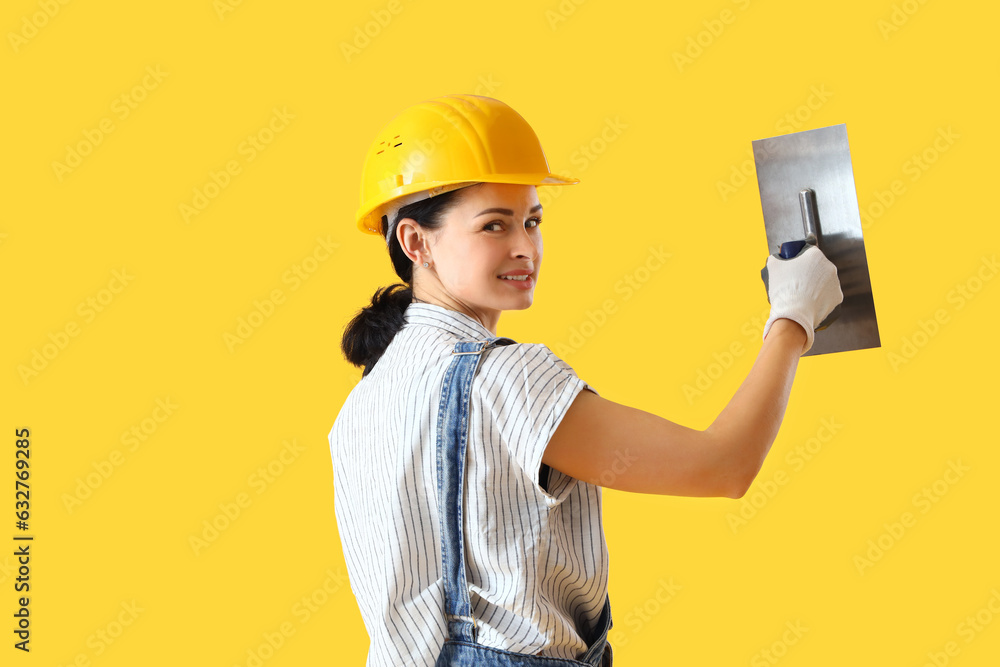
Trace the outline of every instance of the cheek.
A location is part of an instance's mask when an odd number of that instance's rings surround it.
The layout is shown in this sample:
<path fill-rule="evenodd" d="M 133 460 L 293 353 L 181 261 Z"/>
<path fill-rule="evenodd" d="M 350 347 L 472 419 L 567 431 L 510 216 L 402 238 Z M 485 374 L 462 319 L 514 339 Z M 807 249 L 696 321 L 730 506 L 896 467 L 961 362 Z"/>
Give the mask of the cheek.
<path fill-rule="evenodd" d="M 447 251 L 448 260 L 446 266 L 440 267 L 443 276 L 453 289 L 460 291 L 469 289 L 478 290 L 495 278 L 493 271 L 502 264 L 502 254 L 489 244 L 477 243 L 463 243 L 450 246 Z"/>
<path fill-rule="evenodd" d="M 459 249 L 457 256 L 462 258 L 462 264 L 469 268 L 469 273 L 488 274 L 503 265 L 504 257 L 503 249 L 499 244 L 483 243 L 470 243 Z"/>

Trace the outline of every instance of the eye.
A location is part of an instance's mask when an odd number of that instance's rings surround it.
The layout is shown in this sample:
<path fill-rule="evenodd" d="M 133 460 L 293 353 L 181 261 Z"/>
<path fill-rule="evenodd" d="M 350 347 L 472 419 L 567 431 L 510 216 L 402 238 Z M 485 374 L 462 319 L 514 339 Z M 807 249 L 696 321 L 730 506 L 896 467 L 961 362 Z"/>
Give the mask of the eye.
<path fill-rule="evenodd" d="M 503 221 L 493 221 L 483 226 L 483 231 L 502 231 Z M 531 229 L 536 227 L 541 224 L 542 221 L 540 217 L 534 217 L 527 220 L 525 223 L 526 228 Z M 491 229 L 495 225 L 502 227 L 499 229 Z M 533 222 L 535 224 L 529 224 Z"/>

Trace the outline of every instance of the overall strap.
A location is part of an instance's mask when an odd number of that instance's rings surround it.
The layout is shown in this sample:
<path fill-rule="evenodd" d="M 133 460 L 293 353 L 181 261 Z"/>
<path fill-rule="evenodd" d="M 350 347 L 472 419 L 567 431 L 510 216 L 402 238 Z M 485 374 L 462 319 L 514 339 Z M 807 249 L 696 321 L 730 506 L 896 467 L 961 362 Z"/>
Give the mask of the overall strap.
<path fill-rule="evenodd" d="M 445 374 L 440 398 L 437 428 L 437 468 L 438 494 L 446 616 L 448 623 L 448 631 L 450 639 L 476 643 L 477 629 L 471 608 L 465 566 L 465 552 L 463 534 L 463 492 L 468 434 L 471 411 L 470 406 L 472 383 L 484 353 L 497 345 L 508 345 L 516 342 L 503 336 L 479 341 L 460 341 L 455 345 L 451 362 Z"/>

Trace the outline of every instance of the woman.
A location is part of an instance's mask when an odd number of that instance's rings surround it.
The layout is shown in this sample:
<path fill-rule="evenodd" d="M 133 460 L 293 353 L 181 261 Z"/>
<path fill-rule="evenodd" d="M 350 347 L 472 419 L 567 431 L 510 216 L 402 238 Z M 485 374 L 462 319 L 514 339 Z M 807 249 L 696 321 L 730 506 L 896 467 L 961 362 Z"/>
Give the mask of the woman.
<path fill-rule="evenodd" d="M 382 288 L 346 328 L 342 345 L 347 360 L 365 370 L 340 412 L 330 433 L 337 521 L 352 586 L 371 641 L 367 665 L 611 665 L 608 554 L 601 521 L 601 478 L 619 490 L 672 495 L 741 497 L 758 472 L 780 426 L 799 356 L 811 347 L 814 329 L 842 298 L 834 266 L 812 245 L 791 261 L 768 258 L 770 313 L 761 350 L 746 380 L 713 424 L 703 431 L 686 428 L 655 415 L 602 398 L 543 344 L 519 344 L 495 334 L 501 312 L 530 307 L 543 253 L 538 185 L 573 185 L 577 180 L 551 174 L 536 135 L 520 115 L 497 99 L 458 94 L 409 107 L 381 131 L 365 162 L 358 227 L 385 238 L 393 267 L 405 284 Z M 632 465 L 616 465 L 626 448 Z"/>

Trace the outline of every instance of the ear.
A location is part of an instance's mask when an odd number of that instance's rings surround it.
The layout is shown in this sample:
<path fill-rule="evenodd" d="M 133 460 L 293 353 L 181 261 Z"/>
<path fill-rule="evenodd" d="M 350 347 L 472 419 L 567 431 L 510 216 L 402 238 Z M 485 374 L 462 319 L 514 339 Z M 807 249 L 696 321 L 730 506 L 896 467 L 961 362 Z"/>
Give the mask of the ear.
<path fill-rule="evenodd" d="M 396 227 L 395 233 L 403 251 L 410 260 L 415 263 L 419 263 L 423 260 L 419 258 L 424 254 L 429 254 L 426 239 L 425 231 L 418 225 L 416 221 L 410 218 L 404 218 L 399 221 Z"/>

